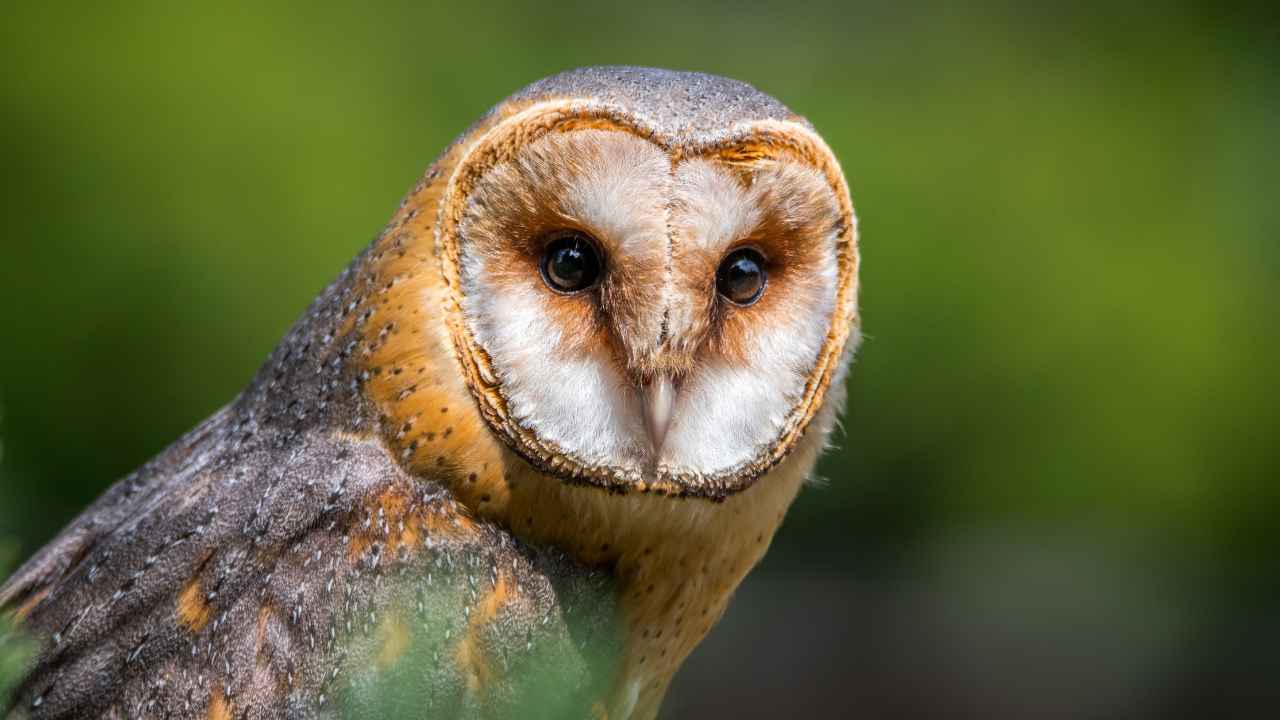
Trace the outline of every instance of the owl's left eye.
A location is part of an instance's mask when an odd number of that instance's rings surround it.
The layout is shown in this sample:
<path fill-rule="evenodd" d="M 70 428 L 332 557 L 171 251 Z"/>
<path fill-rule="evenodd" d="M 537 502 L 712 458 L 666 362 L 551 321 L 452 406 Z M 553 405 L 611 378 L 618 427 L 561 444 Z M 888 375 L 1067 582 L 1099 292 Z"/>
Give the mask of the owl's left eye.
<path fill-rule="evenodd" d="M 574 293 L 591 287 L 599 277 L 601 266 L 600 258 L 594 242 L 584 234 L 573 230 L 556 234 L 546 247 L 541 265 L 542 276 L 549 288 L 562 293 Z"/>

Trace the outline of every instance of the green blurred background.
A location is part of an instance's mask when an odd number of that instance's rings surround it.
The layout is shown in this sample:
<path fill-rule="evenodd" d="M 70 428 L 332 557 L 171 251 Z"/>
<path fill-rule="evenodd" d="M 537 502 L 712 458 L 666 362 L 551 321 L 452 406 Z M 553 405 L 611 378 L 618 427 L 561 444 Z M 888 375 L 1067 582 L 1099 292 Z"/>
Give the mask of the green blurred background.
<path fill-rule="evenodd" d="M 489 106 L 529 81 L 572 66 L 617 62 L 702 70 L 749 81 L 810 118 L 842 159 L 861 216 L 865 342 L 852 375 L 844 432 L 820 469 L 826 482 L 803 492 L 765 562 L 682 673 L 666 706 L 666 717 L 852 715 L 868 717 L 1171 717 L 1254 707 L 1280 697 L 1280 539 L 1280 408 L 1280 293 L 1280 25 L 1268 9 L 1120 6 L 1068 10 L 1018 6 L 681 3 L 526 5 L 489 1 L 450 7 L 423 3 L 325 8 L 310 4 L 189 9 L 169 3 L 12 5 L 0 27 L 0 146 L 3 150 L 0 371 L 0 536 L 17 558 L 34 551 L 98 493 L 235 395 L 307 303 L 376 233 L 437 151 Z"/>

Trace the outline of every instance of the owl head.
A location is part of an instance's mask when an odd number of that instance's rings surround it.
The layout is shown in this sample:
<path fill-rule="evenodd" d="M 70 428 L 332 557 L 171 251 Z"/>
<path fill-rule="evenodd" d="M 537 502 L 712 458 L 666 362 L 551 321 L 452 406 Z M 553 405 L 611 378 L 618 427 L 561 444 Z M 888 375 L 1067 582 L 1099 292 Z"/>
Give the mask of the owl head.
<path fill-rule="evenodd" d="M 855 219 L 843 175 L 829 148 L 805 120 L 747 84 L 708 75 L 633 68 L 588 68 L 541 80 L 500 104 L 466 138 L 441 194 L 435 231 L 445 279 L 447 331 L 469 387 L 489 428 L 536 468 L 561 479 L 615 490 L 721 498 L 747 487 L 790 452 L 814 420 L 831 407 L 856 337 L 857 248 Z"/>

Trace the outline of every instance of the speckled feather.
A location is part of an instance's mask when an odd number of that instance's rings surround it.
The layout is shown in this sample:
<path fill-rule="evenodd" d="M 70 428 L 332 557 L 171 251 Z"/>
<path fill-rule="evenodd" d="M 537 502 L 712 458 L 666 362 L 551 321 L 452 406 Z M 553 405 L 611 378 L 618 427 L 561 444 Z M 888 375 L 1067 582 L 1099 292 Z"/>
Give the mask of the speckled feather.
<path fill-rule="evenodd" d="M 620 66 L 601 66 L 574 70 L 537 81 L 512 96 L 509 101 L 515 103 L 539 101 L 551 98 L 590 98 L 602 104 L 628 108 L 642 116 L 673 145 L 693 145 L 712 142 L 730 133 L 739 123 L 764 120 L 787 120 L 808 126 L 807 122 L 774 98 L 741 81 L 703 73 Z"/>
<path fill-rule="evenodd" d="M 0 589 L 0 603 L 20 609 L 43 648 L 16 698 L 16 712 L 35 718 L 154 715 L 171 717 L 250 718 L 351 715 L 366 703 L 344 703 L 355 681 L 366 687 L 396 677 L 395 693 L 408 693 L 439 717 L 502 717 L 519 698 L 517 677 L 489 676 L 488 664 L 514 666 L 524 657 L 554 658 L 584 708 L 603 691 L 592 685 L 607 682 L 613 618 L 606 577 L 582 568 L 555 550 L 533 550 L 490 523 L 478 522 L 433 478 L 408 476 L 376 438 L 377 418 L 361 394 L 361 379 L 348 361 L 360 341 L 334 333 L 349 299 L 353 273 L 347 272 L 318 299 L 240 398 L 107 492 Z M 421 642 L 436 646 L 404 657 L 445 659 L 404 669 L 386 648 L 410 643 L 410 627 L 423 627 Z M 500 585 L 503 603 L 486 621 L 501 633 L 468 622 Z M 486 674 L 485 704 L 478 703 L 470 673 Z"/>

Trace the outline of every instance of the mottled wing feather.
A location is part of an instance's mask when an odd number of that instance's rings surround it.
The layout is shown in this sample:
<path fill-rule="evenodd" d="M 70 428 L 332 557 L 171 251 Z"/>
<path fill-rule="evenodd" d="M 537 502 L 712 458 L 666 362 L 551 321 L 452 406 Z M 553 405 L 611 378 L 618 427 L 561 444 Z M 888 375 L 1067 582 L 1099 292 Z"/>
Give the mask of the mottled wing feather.
<path fill-rule="evenodd" d="M 605 578 L 555 556 L 522 546 L 501 529 L 470 519 L 440 484 L 406 475 L 377 440 L 314 426 L 299 433 L 246 432 L 235 411 L 224 411 L 109 491 L 4 586 L 0 598 L 19 611 L 42 648 L 13 703 L 16 715 L 35 717 L 158 717 L 185 718 L 586 716 L 591 700 L 602 696 L 614 645 L 613 610 Z"/>
<path fill-rule="evenodd" d="M 188 471 L 198 468 L 198 458 L 193 462 L 192 455 L 208 445 L 209 434 L 224 423 L 230 410 L 225 408 L 216 413 L 154 460 L 113 485 L 53 540 L 38 552 L 0 586 L 0 607 L 20 607 L 25 603 L 33 603 L 36 595 L 46 590 L 53 581 L 66 575 L 71 568 L 84 560 L 88 549 L 129 519 L 130 515 L 145 504 L 145 496 L 163 488 L 163 483 L 151 481 L 164 476 L 181 483 L 183 476 L 183 464 Z"/>

